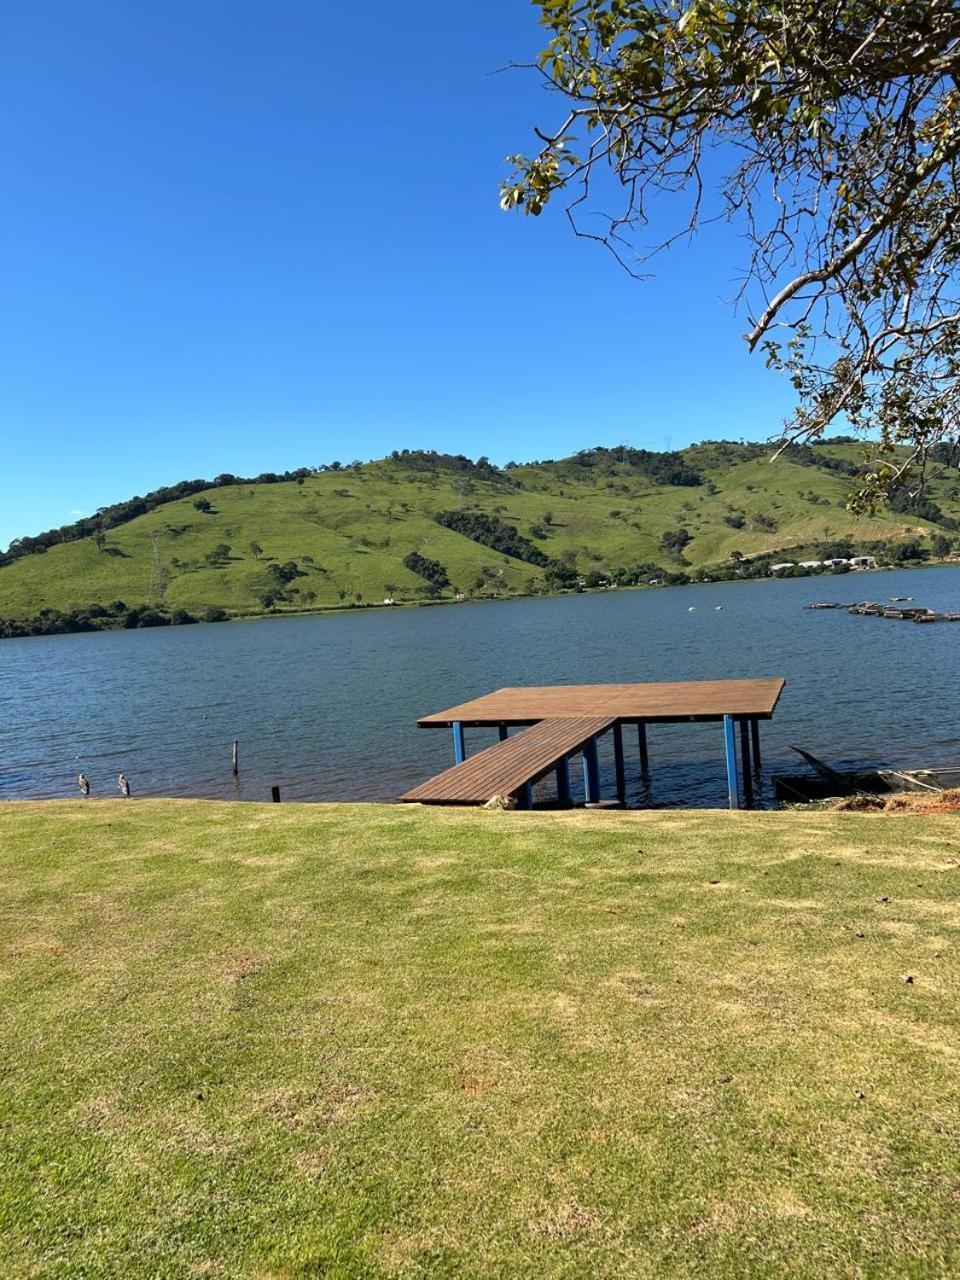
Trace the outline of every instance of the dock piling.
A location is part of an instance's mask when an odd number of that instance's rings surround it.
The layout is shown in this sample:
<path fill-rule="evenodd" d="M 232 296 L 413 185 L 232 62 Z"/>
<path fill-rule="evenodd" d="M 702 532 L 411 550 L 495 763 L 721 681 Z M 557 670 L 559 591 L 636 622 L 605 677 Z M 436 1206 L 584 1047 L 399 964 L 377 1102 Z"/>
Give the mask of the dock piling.
<path fill-rule="evenodd" d="M 755 771 L 759 771 L 761 767 L 760 738 L 759 733 L 759 722 L 756 718 L 752 718 L 750 722 L 751 728 L 753 765 Z"/>
<path fill-rule="evenodd" d="M 730 809 L 739 809 L 740 805 L 736 750 L 735 722 L 731 715 L 725 713 L 723 720 L 728 789 L 728 801 Z"/>
<path fill-rule="evenodd" d="M 597 803 L 600 798 L 599 767 L 599 758 L 597 738 L 593 736 L 587 740 L 583 748 L 583 771 L 586 803 Z"/>
<path fill-rule="evenodd" d="M 747 808 L 752 807 L 753 797 L 751 758 L 750 745 L 750 727 L 747 719 L 741 718 L 739 723 L 741 761 L 743 781 L 744 803 Z"/>
<path fill-rule="evenodd" d="M 564 756 L 557 762 L 556 772 L 558 801 L 562 804 L 569 804 L 571 800 L 571 788 L 569 766 L 569 758 Z"/>
<path fill-rule="evenodd" d="M 463 724 L 459 721 L 455 721 L 452 726 L 452 731 L 454 747 L 454 759 L 457 764 L 462 763 L 466 757 Z"/>
<path fill-rule="evenodd" d="M 616 781 L 617 799 L 620 804 L 626 804 L 626 787 L 622 725 L 618 720 L 613 727 L 613 735 Z"/>
<path fill-rule="evenodd" d="M 638 740 L 640 764 L 642 774 L 646 775 L 649 771 L 649 760 L 646 727 L 645 722 L 639 721 L 637 726 L 638 732 Z"/>

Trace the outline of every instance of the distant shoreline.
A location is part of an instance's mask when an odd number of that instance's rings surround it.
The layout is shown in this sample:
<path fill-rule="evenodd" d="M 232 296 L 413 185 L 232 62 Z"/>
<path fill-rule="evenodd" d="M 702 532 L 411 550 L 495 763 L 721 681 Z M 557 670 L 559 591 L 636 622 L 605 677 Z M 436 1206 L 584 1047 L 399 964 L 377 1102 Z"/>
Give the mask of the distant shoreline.
<path fill-rule="evenodd" d="M 516 592 L 499 596 L 466 596 L 462 599 L 450 598 L 397 600 L 391 604 L 380 602 L 348 603 L 300 609 L 266 610 L 246 612 L 215 610 L 225 616 L 205 617 L 190 615 L 183 609 L 167 613 L 157 606 L 142 605 L 136 608 L 146 614 L 156 615 L 157 620 L 138 622 L 133 625 L 120 620 L 114 625 L 61 626 L 44 631 L 45 621 L 38 618 L 0 620 L 0 639 L 33 639 L 53 636 L 161 629 L 181 626 L 354 614 L 363 612 L 455 606 L 465 604 L 500 604 L 512 601 L 602 595 L 612 593 L 657 591 L 698 586 L 721 586 L 728 583 L 751 583 L 760 584 L 799 579 L 841 581 L 884 572 L 898 572 L 960 567 L 960 559 L 953 558 L 945 560 L 931 560 L 909 565 L 880 565 L 841 572 L 834 570 L 810 570 L 803 573 L 775 574 L 753 577 L 729 577 L 677 583 L 651 584 L 614 584 L 528 593 Z M 2 633 L 3 624 L 37 624 L 37 630 Z"/>

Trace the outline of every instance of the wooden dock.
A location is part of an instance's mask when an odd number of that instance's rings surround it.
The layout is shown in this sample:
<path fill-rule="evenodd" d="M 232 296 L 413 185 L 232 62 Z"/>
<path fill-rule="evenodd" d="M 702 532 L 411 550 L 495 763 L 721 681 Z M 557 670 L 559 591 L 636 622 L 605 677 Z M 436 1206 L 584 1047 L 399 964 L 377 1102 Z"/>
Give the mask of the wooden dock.
<path fill-rule="evenodd" d="M 582 750 L 589 741 L 610 729 L 614 722 L 612 718 L 576 716 L 546 719 L 512 737 L 507 738 L 439 774 L 400 798 L 405 801 L 441 804 L 482 804 L 496 796 L 514 796 L 525 786 L 531 786 L 552 771 L 571 754 Z M 570 791 L 561 782 L 558 789 Z"/>
<path fill-rule="evenodd" d="M 723 722 L 730 807 L 740 807 L 740 784 L 737 760 L 738 731 L 745 803 L 752 801 L 751 775 L 760 762 L 758 721 L 771 718 L 786 682 L 781 678 L 766 679 L 522 687 L 505 688 L 419 719 L 417 724 L 425 728 L 447 727 L 453 730 L 454 765 L 400 797 L 402 801 L 436 804 L 482 804 L 499 795 L 515 797 L 522 808 L 531 806 L 533 784 L 555 771 L 559 802 L 570 803 L 569 761 L 573 755 L 583 756 L 584 795 L 588 804 L 600 802 L 599 738 L 612 732 L 618 799 L 623 803 L 626 792 L 623 725 L 636 724 L 641 770 L 648 771 L 647 724 L 695 722 Z M 464 728 L 498 726 L 500 742 L 467 759 Z M 532 726 L 511 738 L 508 729 L 519 726 Z"/>

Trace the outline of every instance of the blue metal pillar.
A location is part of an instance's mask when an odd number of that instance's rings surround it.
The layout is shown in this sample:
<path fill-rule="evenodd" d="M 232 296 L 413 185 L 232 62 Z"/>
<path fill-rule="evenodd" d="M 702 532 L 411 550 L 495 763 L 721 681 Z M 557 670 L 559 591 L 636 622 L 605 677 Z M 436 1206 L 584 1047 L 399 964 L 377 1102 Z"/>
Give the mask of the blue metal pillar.
<path fill-rule="evenodd" d="M 739 809 L 739 788 L 736 751 L 736 744 L 735 721 L 730 715 L 724 715 L 723 720 L 726 762 L 728 785 L 728 792 L 729 808 L 734 809 Z"/>
<path fill-rule="evenodd" d="M 499 738 L 500 741 L 505 741 L 508 737 L 508 727 L 505 723 L 501 723 L 498 728 Z"/>
<path fill-rule="evenodd" d="M 599 759 L 597 738 L 593 736 L 583 745 L 583 772 L 586 803 L 595 803 L 599 801 L 600 797 L 599 768 Z"/>
<path fill-rule="evenodd" d="M 528 782 L 521 787 L 518 793 L 518 808 L 526 810 L 531 809 L 533 804 L 533 787 L 532 783 Z"/>
<path fill-rule="evenodd" d="M 620 722 L 616 722 L 613 728 L 613 735 L 617 797 L 620 804 L 626 804 L 626 785 L 624 761 L 624 752 L 622 726 Z"/>
<path fill-rule="evenodd" d="M 558 801 L 564 804 L 571 803 L 571 789 L 568 757 L 564 757 L 557 763 L 556 770 Z"/>
<path fill-rule="evenodd" d="M 454 722 L 452 726 L 454 749 L 454 761 L 458 764 L 464 761 L 466 757 L 463 726 L 461 722 Z"/>
<path fill-rule="evenodd" d="M 645 775 L 649 770 L 649 760 L 646 729 L 645 722 L 641 721 L 638 724 L 638 740 L 641 770 Z"/>

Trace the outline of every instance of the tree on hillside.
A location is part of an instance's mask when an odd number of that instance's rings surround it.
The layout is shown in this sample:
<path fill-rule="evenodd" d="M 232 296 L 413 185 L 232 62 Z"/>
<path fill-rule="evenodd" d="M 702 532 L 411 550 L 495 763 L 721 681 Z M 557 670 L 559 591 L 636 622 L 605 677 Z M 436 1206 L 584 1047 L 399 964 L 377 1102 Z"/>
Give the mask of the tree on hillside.
<path fill-rule="evenodd" d="M 953 546 L 953 540 L 945 535 L 939 534 L 935 534 L 932 539 L 932 548 L 934 556 L 940 559 L 947 557 L 952 552 Z"/>
<path fill-rule="evenodd" d="M 630 271 L 640 274 L 648 257 L 717 217 L 735 220 L 749 244 L 740 296 L 748 311 L 747 346 L 791 378 L 798 402 L 781 443 L 816 438 L 839 417 L 880 436 L 876 467 L 863 483 L 859 501 L 865 506 L 925 463 L 933 445 L 957 446 L 960 355 L 960 204 L 957 181 L 960 146 L 960 7 L 955 0 L 635 0 L 536 0 L 550 38 L 536 66 L 546 85 L 564 101 L 553 126 L 537 132 L 540 147 L 532 154 L 511 157 L 515 172 L 502 188 L 502 206 L 538 215 L 553 196 L 563 192 L 576 231 L 607 244 Z M 644 250 L 635 236 L 652 221 L 656 202 L 657 244 Z M 672 200 L 677 209 L 668 233 L 659 230 Z M 606 211 L 612 190 L 620 194 L 613 214 Z M 896 444 L 909 445 L 909 458 L 893 451 Z"/>

